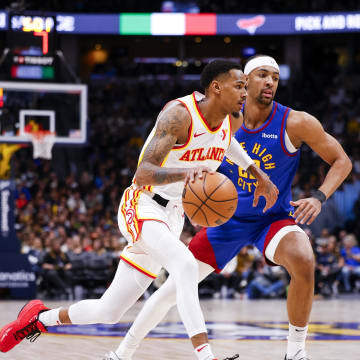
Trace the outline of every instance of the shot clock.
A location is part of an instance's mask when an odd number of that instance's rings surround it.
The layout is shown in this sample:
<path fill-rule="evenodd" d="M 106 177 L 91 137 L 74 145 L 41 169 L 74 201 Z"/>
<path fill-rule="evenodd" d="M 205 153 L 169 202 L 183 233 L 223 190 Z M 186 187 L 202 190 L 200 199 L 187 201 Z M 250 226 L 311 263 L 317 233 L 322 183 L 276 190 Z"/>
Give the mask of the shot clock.
<path fill-rule="evenodd" d="M 23 14 L 13 14 L 9 15 L 8 42 L 8 46 L 11 52 L 10 79 L 49 80 L 55 80 L 55 75 L 56 27 L 56 20 L 55 16 L 47 16 Z"/>

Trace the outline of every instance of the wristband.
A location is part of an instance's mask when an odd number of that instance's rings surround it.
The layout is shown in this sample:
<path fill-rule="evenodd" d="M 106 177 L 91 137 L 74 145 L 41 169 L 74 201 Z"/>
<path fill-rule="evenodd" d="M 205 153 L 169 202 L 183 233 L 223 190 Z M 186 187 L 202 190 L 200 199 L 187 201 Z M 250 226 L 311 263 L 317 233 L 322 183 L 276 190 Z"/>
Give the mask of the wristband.
<path fill-rule="evenodd" d="M 321 203 L 322 205 L 326 200 L 326 195 L 320 190 L 315 190 L 312 196 L 314 198 L 318 199 Z"/>

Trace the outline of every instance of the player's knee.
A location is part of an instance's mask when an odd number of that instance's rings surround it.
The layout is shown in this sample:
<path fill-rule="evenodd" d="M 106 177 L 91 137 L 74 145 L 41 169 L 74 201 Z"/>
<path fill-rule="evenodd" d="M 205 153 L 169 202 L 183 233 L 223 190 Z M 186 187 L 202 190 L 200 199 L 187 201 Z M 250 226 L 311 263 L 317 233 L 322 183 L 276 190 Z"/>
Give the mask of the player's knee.
<path fill-rule="evenodd" d="M 185 258 L 181 262 L 181 263 L 179 267 L 179 272 L 178 272 L 181 276 L 183 278 L 191 278 L 191 279 L 195 276 L 196 280 L 198 277 L 199 267 L 197 262 L 196 260 L 190 252 Z"/>
<path fill-rule="evenodd" d="M 162 299 L 161 303 L 162 305 L 163 306 L 170 309 L 172 307 L 176 305 L 176 289 L 175 287 L 175 291 L 167 294 L 165 295 L 167 296 L 163 296 Z"/>
<path fill-rule="evenodd" d="M 299 251 L 294 252 L 289 259 L 290 266 L 288 270 L 291 276 L 294 278 L 308 282 L 312 282 L 314 278 L 315 264 L 315 258 L 313 253 L 311 249 L 299 249 Z"/>

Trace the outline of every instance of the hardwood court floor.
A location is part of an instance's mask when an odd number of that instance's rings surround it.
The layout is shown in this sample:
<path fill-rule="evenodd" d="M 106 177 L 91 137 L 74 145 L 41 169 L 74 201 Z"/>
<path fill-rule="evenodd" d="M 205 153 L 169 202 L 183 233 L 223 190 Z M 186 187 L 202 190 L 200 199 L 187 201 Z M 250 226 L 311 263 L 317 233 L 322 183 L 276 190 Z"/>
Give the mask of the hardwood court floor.
<path fill-rule="evenodd" d="M 214 339 L 211 341 L 215 354 L 221 359 L 236 353 L 240 353 L 240 360 L 283 360 L 286 347 L 286 338 L 286 301 L 207 300 L 201 302 L 205 317 L 208 323 L 209 333 Z M 312 360 L 360 360 L 360 297 L 356 299 L 315 301 L 311 317 L 310 337 L 307 348 Z M 123 318 L 123 323 L 116 327 L 114 332 L 109 332 L 107 327 L 91 327 L 79 328 L 82 335 L 44 334 L 34 343 L 30 344 L 25 340 L 10 352 L 0 355 L 0 360 L 24 360 L 28 359 L 45 360 L 60 360 L 64 359 L 79 360 L 101 360 L 104 353 L 117 347 L 122 338 L 117 335 L 122 334 L 128 323 L 132 322 L 142 305 L 139 301 Z M 178 313 L 174 308 L 152 336 L 165 338 L 147 338 L 136 353 L 134 360 L 195 359 L 189 340 L 184 338 L 184 330 L 179 321 Z M 24 302 L 4 301 L 0 303 L 0 327 L 15 318 Z M 46 302 L 51 307 L 65 304 L 56 302 Z M 66 327 L 59 330 L 73 331 L 76 327 Z"/>

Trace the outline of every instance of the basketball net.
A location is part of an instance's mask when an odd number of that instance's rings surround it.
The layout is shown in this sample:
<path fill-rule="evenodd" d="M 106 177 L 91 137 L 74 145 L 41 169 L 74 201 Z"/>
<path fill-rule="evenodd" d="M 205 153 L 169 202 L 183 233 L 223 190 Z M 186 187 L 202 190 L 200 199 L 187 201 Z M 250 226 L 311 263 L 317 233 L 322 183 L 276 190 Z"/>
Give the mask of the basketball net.
<path fill-rule="evenodd" d="M 52 157 L 52 149 L 55 142 L 55 133 L 49 131 L 41 130 L 37 130 L 39 131 L 32 132 L 28 132 L 28 136 L 29 136 L 32 142 L 33 146 L 33 158 L 36 159 L 36 158 L 51 159 Z"/>

